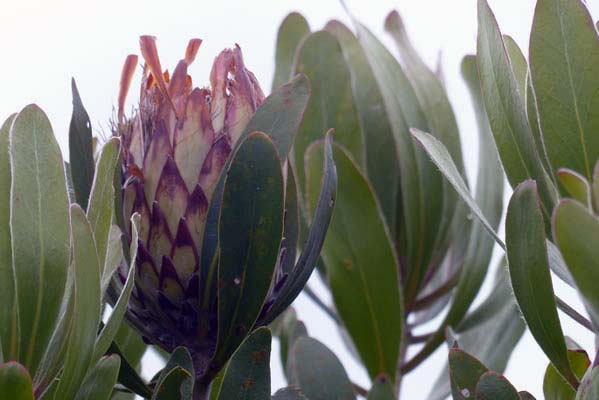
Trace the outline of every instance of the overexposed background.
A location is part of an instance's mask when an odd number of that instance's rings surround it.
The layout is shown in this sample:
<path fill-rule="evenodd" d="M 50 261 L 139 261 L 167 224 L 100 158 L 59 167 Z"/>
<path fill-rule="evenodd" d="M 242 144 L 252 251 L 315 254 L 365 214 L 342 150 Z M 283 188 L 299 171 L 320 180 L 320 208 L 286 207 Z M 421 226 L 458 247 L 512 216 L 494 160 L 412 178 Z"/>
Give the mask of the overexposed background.
<path fill-rule="evenodd" d="M 212 60 L 221 49 L 238 43 L 243 49 L 247 67 L 255 73 L 266 93 L 270 90 L 274 69 L 274 50 L 278 26 L 289 11 L 300 11 L 306 16 L 313 30 L 319 29 L 331 18 L 350 23 L 338 0 L 234 0 L 209 2 L 205 0 L 114 0 L 92 1 L 70 0 L 0 0 L 0 120 L 31 102 L 38 103 L 48 114 L 64 153 L 68 157 L 68 127 L 72 110 L 70 78 L 75 77 L 96 134 L 107 135 L 116 104 L 121 66 L 127 54 L 139 54 L 138 37 L 142 34 L 156 35 L 163 68 L 172 69 L 183 55 L 188 38 L 198 37 L 204 40 L 198 56 L 190 71 L 196 85 L 207 85 Z M 349 0 L 348 4 L 354 13 L 395 51 L 383 29 L 384 18 L 391 9 L 399 10 L 415 45 L 429 65 L 434 66 L 441 50 L 448 91 L 461 129 L 465 159 L 472 183 L 477 165 L 477 135 L 469 97 L 459 72 L 459 64 L 464 54 L 475 52 L 476 26 L 476 0 Z M 367 375 L 346 350 L 332 322 L 302 294 L 295 304 L 301 319 L 305 321 L 311 334 L 332 348 L 343 362 L 351 378 L 365 387 L 370 386 Z M 542 399 L 542 380 L 547 360 L 528 332 L 517 347 L 505 374 L 519 390 L 527 390 Z M 512 35 L 526 53 L 535 0 L 489 0 L 503 32 Z M 402 390 L 404 399 L 424 399 L 446 359 L 446 348 L 441 348 L 405 380 Z M 593 337 L 569 319 L 562 318 L 565 331 L 593 353 Z M 285 385 L 279 359 L 278 346 L 275 342 L 272 360 L 273 391 Z M 556 282 L 557 292 L 580 310 L 583 310 L 574 292 Z M 151 376 L 159 366 L 151 353 L 144 358 L 144 376 Z M 328 301 L 323 287 L 316 277 L 309 283 Z M 599 18 L 599 0 L 588 0 L 593 15 Z M 129 107 L 133 106 L 139 74 L 131 92 Z M 490 290 L 488 281 L 483 290 L 484 295 Z"/>

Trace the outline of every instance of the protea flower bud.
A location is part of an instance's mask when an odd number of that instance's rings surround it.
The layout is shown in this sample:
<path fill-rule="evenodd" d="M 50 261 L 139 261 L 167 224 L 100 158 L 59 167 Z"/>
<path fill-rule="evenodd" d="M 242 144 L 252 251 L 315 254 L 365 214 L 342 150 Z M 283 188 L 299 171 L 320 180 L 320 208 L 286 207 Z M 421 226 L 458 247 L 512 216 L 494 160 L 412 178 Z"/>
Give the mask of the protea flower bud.
<path fill-rule="evenodd" d="M 239 46 L 222 51 L 215 59 L 210 77 L 210 88 L 193 88 L 187 69 L 197 54 L 201 41 L 197 39 L 190 40 L 185 56 L 170 75 L 162 70 L 154 37 L 142 36 L 140 48 L 145 61 L 139 106 L 131 119 L 125 119 L 123 106 L 137 60 L 137 56 L 129 56 L 124 66 L 121 84 L 118 131 L 124 143 L 122 178 L 122 196 L 125 221 L 134 213 L 141 214 L 137 261 L 136 285 L 129 307 L 128 320 L 151 342 L 171 352 L 178 346 L 188 347 L 195 361 L 197 379 L 211 380 L 240 342 L 239 338 L 230 341 L 219 338 L 219 302 L 226 300 L 221 289 L 227 285 L 242 286 L 241 277 L 236 277 L 229 283 L 219 265 L 215 272 L 214 265 L 219 263 L 218 250 L 215 257 L 207 256 L 205 240 L 214 240 L 207 232 L 222 236 L 222 227 L 218 229 L 219 218 L 213 220 L 207 217 L 213 208 L 218 211 L 223 200 L 222 191 L 223 170 L 244 138 L 251 136 L 246 128 L 265 99 L 255 76 L 245 67 Z M 329 166 L 330 176 L 323 188 L 328 198 L 318 233 L 308 235 L 313 238 L 309 253 L 294 271 L 283 271 L 283 258 L 294 263 L 296 242 L 284 244 L 285 233 L 281 232 L 275 243 L 259 243 L 275 251 L 270 274 L 264 276 L 266 291 L 257 298 L 248 299 L 239 294 L 240 301 L 258 302 L 257 313 L 250 326 L 235 326 L 235 334 L 243 339 L 253 326 L 268 323 L 296 297 L 315 264 L 329 220 L 336 184 L 334 169 Z M 281 183 L 284 175 L 293 178 L 291 170 L 287 171 L 286 154 L 280 154 L 266 134 L 261 134 L 272 149 Z M 288 198 L 284 200 L 285 188 L 282 183 L 280 204 L 293 202 L 296 213 L 291 222 L 297 226 L 297 197 L 294 181 L 287 177 Z M 307 79 L 300 76 L 285 89 L 287 106 L 291 102 L 294 88 L 303 86 L 307 104 Z M 288 121 L 285 129 L 295 126 L 288 136 L 292 139 L 305 108 L 303 103 L 297 121 Z M 267 117 L 274 121 L 286 117 L 285 110 L 275 116 L 270 108 Z M 267 132 L 271 128 L 277 130 L 276 124 L 268 123 L 262 130 L 277 137 L 282 132 Z M 288 221 L 283 224 L 284 213 L 281 205 L 280 230 L 287 229 Z M 294 272 L 302 272 L 301 276 L 290 278 Z M 273 95 L 272 105 L 281 99 Z M 127 274 L 124 267 L 120 276 Z"/>

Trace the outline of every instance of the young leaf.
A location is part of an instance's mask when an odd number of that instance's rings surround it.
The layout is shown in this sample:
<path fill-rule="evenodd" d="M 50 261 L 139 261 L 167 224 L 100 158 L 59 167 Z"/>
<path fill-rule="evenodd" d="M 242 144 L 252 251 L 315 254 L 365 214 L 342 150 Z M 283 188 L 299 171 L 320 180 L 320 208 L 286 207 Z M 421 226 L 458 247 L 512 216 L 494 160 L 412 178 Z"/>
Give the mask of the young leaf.
<path fill-rule="evenodd" d="M 0 392 L 3 398 L 14 400 L 34 400 L 32 381 L 28 371 L 23 366 L 14 361 L 0 364 Z"/>
<path fill-rule="evenodd" d="M 587 207 L 591 208 L 591 187 L 585 178 L 578 173 L 572 170 L 560 168 L 557 173 L 557 176 L 559 181 L 565 189 L 568 195 Z"/>
<path fill-rule="evenodd" d="M 449 364 L 450 378 L 452 397 L 456 400 L 460 400 L 474 397 L 476 389 L 476 385 L 479 379 L 488 369 L 478 360 L 462 350 L 453 348 L 449 352 Z"/>
<path fill-rule="evenodd" d="M 335 145 L 334 152 L 340 184 L 334 215 L 321 254 L 325 264 L 332 293 L 337 309 L 371 377 L 384 373 L 394 377 L 402 336 L 402 308 L 397 260 L 384 221 L 381 216 L 379 207 L 368 183 L 348 154 L 342 147 Z M 308 194 L 312 205 L 316 203 L 317 186 L 322 174 L 323 145 L 315 144 L 308 149 L 306 156 Z"/>
<path fill-rule="evenodd" d="M 160 374 L 151 400 L 169 400 L 174 399 L 187 400 L 191 400 L 194 389 L 195 373 L 192 359 L 188 350 L 184 347 L 177 347 L 171 355 L 166 365 Z"/>
<path fill-rule="evenodd" d="M 548 156 L 555 174 L 558 168 L 571 168 L 591 180 L 593 164 L 599 157 L 599 137 L 596 133 L 599 128 L 599 97 L 596 93 L 599 89 L 599 38 L 585 4 L 580 0 L 538 0 L 536 6 L 530 40 L 530 63 L 532 79 L 537 101 L 541 129 Z"/>
<path fill-rule="evenodd" d="M 390 379 L 385 375 L 383 374 L 376 377 L 371 388 L 368 393 L 367 400 L 394 400 L 396 399 Z"/>
<path fill-rule="evenodd" d="M 296 51 L 302 39 L 310 33 L 310 28 L 308 23 L 302 15 L 295 12 L 288 14 L 278 29 L 277 39 L 275 61 L 275 71 L 272 89 L 273 91 L 280 86 L 286 83 L 292 78 L 293 64 Z"/>
<path fill-rule="evenodd" d="M 89 117 L 84 107 L 74 79 L 71 80 L 72 94 L 73 111 L 69 129 L 69 146 L 71 173 L 74 192 L 77 203 L 85 210 L 87 207 L 93 181 L 95 165 L 94 160 L 94 152 L 92 140 L 92 130 Z"/>
<path fill-rule="evenodd" d="M 544 375 L 543 386 L 543 392 L 545 400 L 575 400 L 576 392 L 562 377 L 551 364 L 549 364 Z M 590 365 L 590 361 L 587 354 L 584 350 L 572 350 L 568 349 L 568 357 L 573 370 L 576 376 L 581 380 L 585 372 Z"/>
<path fill-rule="evenodd" d="M 10 152 L 12 171 L 11 210 L 10 224 L 11 228 L 13 264 L 17 293 L 20 345 L 18 358 L 30 372 L 34 374 L 50 340 L 59 314 L 64 293 L 70 254 L 69 209 L 63 160 L 49 121 L 43 111 L 35 105 L 29 105 L 18 114 L 13 123 L 10 136 Z"/>
<path fill-rule="evenodd" d="M 355 400 L 355 396 L 351 384 L 344 368 L 336 356 L 324 345 L 315 339 L 305 336 L 296 341 L 292 348 L 288 362 L 287 369 L 289 372 L 289 379 L 291 384 L 298 385 L 307 398 L 311 400 L 328 400 L 332 399 L 341 400 Z"/>
<path fill-rule="evenodd" d="M 549 359 L 563 377 L 574 387 L 578 387 L 578 381 L 570 366 L 563 334 L 558 316 L 548 262 L 544 222 L 535 182 L 531 181 L 525 181 L 516 188 L 509 203 L 506 221 L 507 255 L 511 280 L 514 293 L 523 316 L 532 334 Z"/>
<path fill-rule="evenodd" d="M 270 378 L 270 366 L 271 334 L 269 329 L 263 327 L 258 329 L 248 336 L 236 351 L 227 366 L 223 379 L 218 399 L 221 400 L 260 400 L 267 399 L 270 395 L 271 391 Z"/>

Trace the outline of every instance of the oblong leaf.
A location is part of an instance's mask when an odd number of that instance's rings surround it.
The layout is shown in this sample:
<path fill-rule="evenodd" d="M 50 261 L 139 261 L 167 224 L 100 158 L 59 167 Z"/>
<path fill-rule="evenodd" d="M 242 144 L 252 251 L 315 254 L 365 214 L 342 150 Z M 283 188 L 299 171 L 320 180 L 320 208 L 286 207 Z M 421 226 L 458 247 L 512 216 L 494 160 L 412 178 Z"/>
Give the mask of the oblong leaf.
<path fill-rule="evenodd" d="M 87 212 L 87 216 L 93 230 L 95 240 L 100 264 L 100 272 L 103 276 L 106 263 L 106 257 L 112 220 L 114 212 L 114 200 L 115 196 L 113 183 L 117 164 L 119 159 L 119 152 L 120 140 L 114 136 L 104 145 L 101 151 L 96 168 L 96 172 L 91 190 Z"/>
<path fill-rule="evenodd" d="M 248 336 L 234 354 L 227 366 L 223 379 L 218 399 L 221 400 L 259 400 L 268 399 L 271 393 L 270 370 L 271 334 L 269 329 L 263 327 L 258 329 Z"/>
<path fill-rule="evenodd" d="M 555 201 L 556 194 L 541 163 L 524 107 L 524 94 L 518 83 L 500 31 L 494 16 L 486 0 L 478 0 L 478 22 L 477 59 L 481 85 L 485 106 L 497 147 L 506 175 L 512 187 L 529 178 L 538 182 L 541 197 L 543 202 L 545 215 L 549 215 Z"/>
<path fill-rule="evenodd" d="M 589 180 L 592 178 L 593 165 L 599 157 L 599 137 L 596 133 L 599 128 L 599 97 L 596 93 L 599 89 L 599 37 L 585 4 L 579 0 L 539 0 L 536 5 L 530 40 L 530 63 L 532 82 L 536 96 L 540 120 L 540 125 L 548 157 L 555 173 L 558 168 L 570 168 L 580 173 Z"/>
<path fill-rule="evenodd" d="M 14 361 L 0 364 L 0 392 L 3 398 L 14 400 L 34 400 L 32 381 L 28 371 L 23 366 Z"/>
<path fill-rule="evenodd" d="M 545 372 L 543 383 L 543 392 L 545 400 L 575 400 L 576 392 L 562 377 L 550 363 Z M 587 354 L 584 350 L 572 350 L 568 349 L 568 357 L 573 370 L 577 377 L 581 379 L 590 365 L 590 361 Z"/>
<path fill-rule="evenodd" d="M 69 260 L 69 209 L 63 160 L 49 122 L 43 111 L 35 105 L 29 105 L 18 114 L 13 123 L 10 136 L 10 151 L 12 171 L 11 202 L 11 228 L 13 264 L 17 291 L 20 345 L 18 358 L 33 375 L 48 344 L 55 326 L 63 298 Z"/>
<path fill-rule="evenodd" d="M 168 400 L 172 399 L 191 400 L 194 388 L 195 376 L 193 361 L 189 352 L 185 347 L 177 347 L 173 352 L 160 374 L 151 400 Z"/>
<path fill-rule="evenodd" d="M 283 221 L 284 189 L 280 157 L 270 138 L 264 133 L 256 132 L 248 136 L 235 155 L 227 176 L 224 189 L 219 228 L 219 237 L 220 253 L 218 271 L 218 312 L 219 318 L 218 349 L 212 364 L 220 369 L 254 325 L 269 289 L 278 256 L 279 246 L 282 237 Z"/>
<path fill-rule="evenodd" d="M 69 147 L 71 174 L 75 198 L 77 202 L 83 209 L 87 209 L 88 201 L 90 194 L 95 171 L 94 152 L 92 140 L 92 131 L 90 119 L 84 107 L 74 79 L 71 80 L 73 110 L 69 130 Z"/>
<path fill-rule="evenodd" d="M 92 361 L 96 334 L 100 320 L 101 312 L 100 279 L 100 272 L 97 252 L 91 227 L 85 216 L 84 211 L 75 203 L 71 208 L 71 236 L 73 252 L 73 260 L 72 264 L 74 276 L 73 303 L 73 323 L 67 348 L 64 366 L 55 395 L 55 399 L 62 399 L 73 398 L 78 390 Z"/>
<path fill-rule="evenodd" d="M 525 181 L 516 188 L 509 203 L 506 221 L 506 239 L 508 264 L 513 289 L 520 309 L 534 338 L 561 375 L 574 387 L 578 387 L 578 381 L 571 369 L 568 359 L 564 337 L 557 312 L 555 298 L 548 263 L 544 223 L 535 183 L 531 181 Z"/>
<path fill-rule="evenodd" d="M 355 396 L 350 382 L 346 372 L 339 360 L 327 347 L 315 339 L 306 336 L 298 339 L 292 347 L 287 367 L 290 383 L 298 385 L 307 398 L 311 400 L 328 400 L 332 399 L 341 400 L 355 400 Z"/>
<path fill-rule="evenodd" d="M 483 374 L 477 382 L 475 400 L 521 400 L 518 392 L 505 377 L 498 373 L 493 371 L 490 371 Z"/>
<path fill-rule="evenodd" d="M 586 208 L 576 201 L 565 199 L 557 206 L 554 212 L 553 221 L 554 237 L 570 273 L 573 278 L 586 306 L 590 316 L 595 326 L 599 326 L 599 250 L 596 245 L 596 240 L 599 240 L 599 220 Z"/>
<path fill-rule="evenodd" d="M 557 171 L 557 176 L 559 181 L 565 189 L 566 193 L 571 197 L 590 208 L 591 208 L 591 188 L 587 180 L 583 176 L 572 170 L 561 168 Z"/>
<path fill-rule="evenodd" d="M 275 60 L 275 72 L 272 87 L 273 91 L 280 86 L 292 79 L 293 63 L 296 51 L 302 39 L 310 33 L 310 28 L 308 23 L 302 15 L 296 12 L 292 12 L 285 17 L 278 30 L 277 37 Z"/>
<path fill-rule="evenodd" d="M 91 371 L 87 375 L 80 389 L 74 399 L 77 400 L 109 400 L 113 392 L 113 388 L 116 382 L 119 371 L 121 361 L 119 355 L 112 355 L 101 358 Z"/>
<path fill-rule="evenodd" d="M 334 152 L 340 184 L 334 215 L 323 248 L 322 254 L 336 307 L 371 377 L 384 373 L 394 377 L 402 336 L 402 315 L 403 311 L 398 273 L 399 269 L 397 259 L 377 202 L 366 179 L 344 149 L 335 144 Z M 323 146 L 317 144 L 308 149 L 306 160 L 308 179 L 308 187 L 312 205 L 316 202 L 316 188 L 312 187 L 322 174 Z"/>
<path fill-rule="evenodd" d="M 11 115 L 3 124 L 0 130 L 0 255 L 0 302 L 3 306 L 0 312 L 0 347 L 5 359 L 16 359 L 18 350 L 18 322 L 15 286 L 15 278 L 13 270 L 10 226 L 11 172 L 10 158 L 8 150 L 9 146 L 9 131 L 16 115 Z"/>

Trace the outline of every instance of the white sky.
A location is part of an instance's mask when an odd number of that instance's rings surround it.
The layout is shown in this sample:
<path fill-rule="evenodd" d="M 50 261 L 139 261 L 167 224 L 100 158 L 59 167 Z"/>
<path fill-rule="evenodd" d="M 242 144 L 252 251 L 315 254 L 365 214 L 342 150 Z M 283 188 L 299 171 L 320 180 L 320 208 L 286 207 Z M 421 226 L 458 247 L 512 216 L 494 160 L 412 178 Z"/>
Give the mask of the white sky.
<path fill-rule="evenodd" d="M 191 72 L 196 85 L 206 85 L 212 60 L 219 50 L 237 43 L 243 48 L 246 65 L 256 74 L 265 92 L 270 89 L 274 67 L 274 46 L 278 25 L 290 10 L 302 11 L 315 31 L 333 17 L 349 23 L 338 0 L 234 0 L 209 2 L 205 0 L 114 0 L 92 1 L 68 0 L 0 0 L 0 120 L 31 102 L 38 103 L 48 114 L 64 153 L 68 154 L 67 135 L 71 112 L 70 77 L 75 76 L 84 103 L 90 115 L 96 134 L 108 133 L 107 128 L 115 106 L 121 66 L 127 54 L 138 53 L 138 37 L 142 34 L 156 34 L 163 67 L 172 69 L 183 55 L 188 38 L 199 37 L 204 41 Z M 441 49 L 449 94 L 460 125 L 466 162 L 471 180 L 475 177 L 477 140 L 474 120 L 467 92 L 459 74 L 459 63 L 464 55 L 475 51 L 476 29 L 476 0 L 352 0 L 347 2 L 355 14 L 387 43 L 391 45 L 382 28 L 384 18 L 391 9 L 399 10 L 415 45 L 429 64 L 434 65 Z M 542 380 L 547 361 L 530 335 L 526 335 L 518 346 L 505 374 L 519 390 L 528 390 L 540 399 Z M 311 334 L 334 349 L 355 381 L 368 387 L 368 376 L 345 349 L 332 323 L 304 297 L 300 296 L 295 305 Z M 534 0 L 489 0 L 504 33 L 512 35 L 522 48 L 527 49 Z M 402 399 L 424 399 L 447 357 L 444 347 L 405 380 Z M 568 319 L 563 319 L 564 331 L 589 349 L 593 348 L 593 337 Z M 275 343 L 272 362 L 273 391 L 285 385 L 279 361 L 278 348 Z M 580 303 L 573 292 L 558 283 L 557 292 L 581 310 Z M 149 375 L 159 367 L 154 356 L 144 358 L 144 374 Z M 593 15 L 599 18 L 599 0 L 588 0 Z M 311 284 L 322 293 L 320 282 L 313 277 Z"/>

